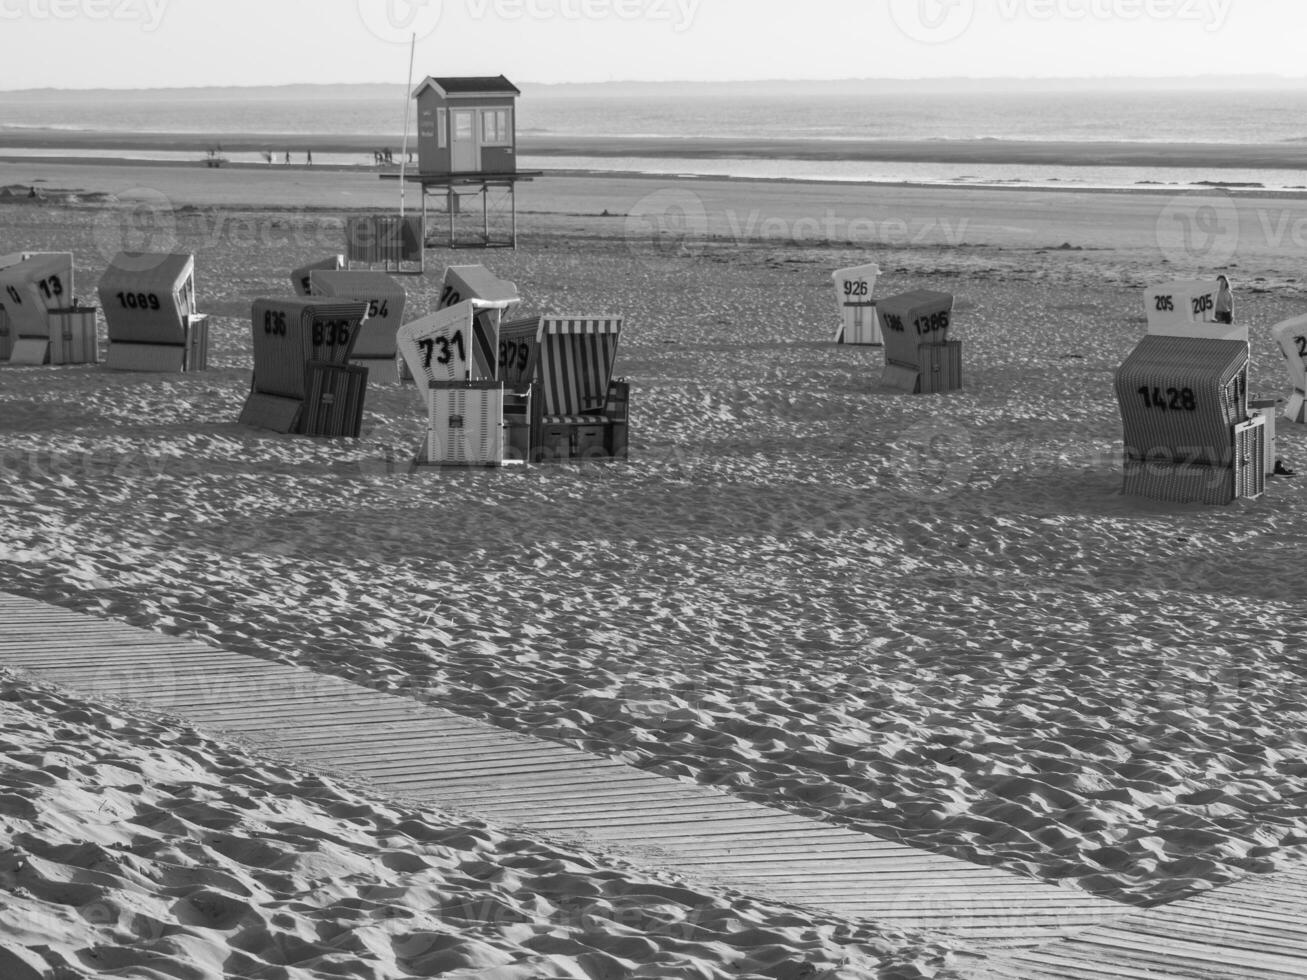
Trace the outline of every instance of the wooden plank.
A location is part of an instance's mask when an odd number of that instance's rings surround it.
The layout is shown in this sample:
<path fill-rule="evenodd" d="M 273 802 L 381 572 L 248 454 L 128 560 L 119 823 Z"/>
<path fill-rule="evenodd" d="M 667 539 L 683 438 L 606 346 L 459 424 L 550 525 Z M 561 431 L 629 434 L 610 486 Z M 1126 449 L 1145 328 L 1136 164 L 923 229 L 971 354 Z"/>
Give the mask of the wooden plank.
<path fill-rule="evenodd" d="M 737 799 L 717 790 L 649 773 L 557 743 L 525 737 L 442 709 L 286 664 L 216 650 L 201 643 L 153 637 L 132 627 L 49 611 L 34 602 L 5 600 L 5 610 L 36 610 L 21 622 L 0 622 L 0 659 L 69 685 L 118 694 L 134 679 L 133 698 L 256 745 L 267 754 L 358 776 L 395 793 L 563 839 L 587 841 L 688 874 L 757 889 L 761 895 L 818 907 L 863 908 L 891 924 L 917 923 L 1010 945 L 1061 936 L 1068 921 L 1087 925 L 1124 912 L 1109 903 L 1006 874 Z M 63 642 L 49 633 L 55 621 L 69 626 Z"/>

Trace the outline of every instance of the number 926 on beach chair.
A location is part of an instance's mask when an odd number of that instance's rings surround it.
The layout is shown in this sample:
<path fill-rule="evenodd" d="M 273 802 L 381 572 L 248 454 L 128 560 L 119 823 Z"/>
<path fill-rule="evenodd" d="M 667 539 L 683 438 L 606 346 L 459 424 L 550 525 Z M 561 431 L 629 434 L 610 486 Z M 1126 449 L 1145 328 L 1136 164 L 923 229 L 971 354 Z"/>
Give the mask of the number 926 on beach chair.
<path fill-rule="evenodd" d="M 368 311 L 363 302 L 296 299 L 257 299 L 252 306 L 252 331 L 254 346 L 254 370 L 251 391 L 240 416 L 241 424 L 288 434 L 356 438 L 360 434 L 368 369 L 349 365 L 348 359 Z"/>
<path fill-rule="evenodd" d="M 120 252 L 100 279 L 98 292 L 105 319 L 109 342 L 106 366 L 117 370 L 163 372 L 203 371 L 207 369 L 208 315 L 196 314 L 196 296 L 193 255 L 133 253 Z"/>
<path fill-rule="evenodd" d="M 42 365 L 50 360 L 51 312 L 69 306 L 74 300 L 74 261 L 71 253 L 19 253 L 0 259 L 0 303 L 4 306 L 6 337 L 0 337 L 0 348 L 7 347 L 6 358 L 10 363 L 24 365 Z"/>
<path fill-rule="evenodd" d="M 1256 498 L 1264 492 L 1268 452 L 1266 418 L 1249 416 L 1247 387 L 1250 356 L 1246 327 L 1233 327 L 1233 333 L 1243 339 L 1231 339 L 1231 325 L 1190 321 L 1187 335 L 1170 323 L 1156 328 L 1167 332 L 1146 335 L 1116 373 L 1115 388 L 1124 427 L 1124 493 L 1180 503 L 1228 504 L 1239 498 Z"/>
<path fill-rule="evenodd" d="M 882 346 L 883 339 L 879 324 L 874 296 L 875 284 L 880 272 L 879 267 L 873 263 L 861 266 L 838 270 L 833 275 L 841 317 L 841 321 L 835 337 L 836 344 Z"/>
<path fill-rule="evenodd" d="M 952 294 L 927 290 L 920 290 L 881 299 L 876 308 L 885 350 L 885 368 L 882 384 L 909 393 L 941 393 L 960 389 L 962 385 L 961 342 L 951 339 L 954 298 Z"/>

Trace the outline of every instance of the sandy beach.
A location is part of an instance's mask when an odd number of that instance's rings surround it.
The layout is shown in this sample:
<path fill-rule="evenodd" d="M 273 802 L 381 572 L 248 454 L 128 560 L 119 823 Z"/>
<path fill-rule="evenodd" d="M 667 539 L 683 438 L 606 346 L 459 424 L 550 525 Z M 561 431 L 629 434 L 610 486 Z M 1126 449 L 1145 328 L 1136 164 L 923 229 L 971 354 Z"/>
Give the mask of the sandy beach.
<path fill-rule="evenodd" d="M 269 435 L 236 424 L 251 377 L 251 301 L 290 292 L 289 269 L 343 249 L 343 215 L 396 208 L 399 188 L 371 173 L 0 161 L 0 251 L 73 250 L 78 295 L 87 302 L 115 249 L 140 238 L 195 253 L 200 310 L 214 315 L 209 372 L 174 376 L 112 374 L 95 367 L 0 368 L 0 588 L 96 615 L 339 676 L 838 825 L 1143 907 L 1307 862 L 1307 677 L 1302 666 L 1301 520 L 1307 477 L 1271 480 L 1264 498 L 1215 509 L 1123 497 L 1113 372 L 1145 332 L 1141 291 L 1151 283 L 1228 271 L 1252 339 L 1251 391 L 1286 396 L 1288 379 L 1268 328 L 1303 311 L 1307 200 L 1246 194 L 1101 193 L 549 175 L 520 186 L 518 250 L 429 250 L 427 276 L 403 278 L 413 318 L 434 306 L 444 265 L 482 263 L 520 287 L 524 312 L 625 316 L 617 373 L 632 380 L 631 462 L 491 472 L 407 472 L 423 423 L 413 388 L 370 386 L 361 440 L 316 441 Z M 961 977 L 965 943 L 775 906 L 395 800 L 267 762 L 170 719 L 82 701 L 18 673 L 0 676 L 0 973 L 22 979 L 57 976 L 278 977 Z M 935 398 L 883 390 L 879 350 L 837 346 L 833 269 L 878 261 L 881 296 L 923 287 L 955 293 L 966 390 Z M 1281 423 L 1280 454 L 1307 472 L 1303 429 Z M 592 900 L 583 916 L 563 896 L 579 890 Z"/>

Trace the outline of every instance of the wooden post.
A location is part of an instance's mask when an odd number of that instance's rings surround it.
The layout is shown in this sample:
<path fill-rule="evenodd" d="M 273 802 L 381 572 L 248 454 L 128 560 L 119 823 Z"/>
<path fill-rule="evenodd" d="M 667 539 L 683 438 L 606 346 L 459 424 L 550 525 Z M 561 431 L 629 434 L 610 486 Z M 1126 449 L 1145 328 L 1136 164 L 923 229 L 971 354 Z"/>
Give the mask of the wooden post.
<path fill-rule="evenodd" d="M 483 245 L 489 246 L 490 242 L 489 222 L 488 213 L 488 206 L 489 184 L 483 181 L 482 186 L 483 210 Z"/>
<path fill-rule="evenodd" d="M 512 247 L 516 251 L 517 245 L 516 206 L 515 189 L 516 181 L 510 181 L 509 183 L 511 210 L 511 229 Z"/>
<path fill-rule="evenodd" d="M 453 249 L 455 245 L 455 220 L 454 213 L 456 192 L 452 181 L 447 187 L 447 207 L 449 215 L 449 248 Z"/>

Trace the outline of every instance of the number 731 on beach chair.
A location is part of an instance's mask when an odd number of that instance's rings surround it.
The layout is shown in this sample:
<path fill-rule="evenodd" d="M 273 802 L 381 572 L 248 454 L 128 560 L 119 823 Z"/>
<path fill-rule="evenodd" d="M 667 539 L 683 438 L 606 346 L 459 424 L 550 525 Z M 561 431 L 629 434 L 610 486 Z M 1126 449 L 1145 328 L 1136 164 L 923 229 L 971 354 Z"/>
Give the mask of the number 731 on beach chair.
<path fill-rule="evenodd" d="M 438 310 L 398 329 L 397 349 L 422 392 L 429 426 L 417 456 L 416 465 L 497 467 L 509 462 L 524 462 L 525 456 L 505 452 L 504 421 L 506 400 L 512 409 L 517 408 L 518 396 L 506 396 L 498 371 L 499 335 L 503 312 L 516 301 L 470 299 Z"/>

